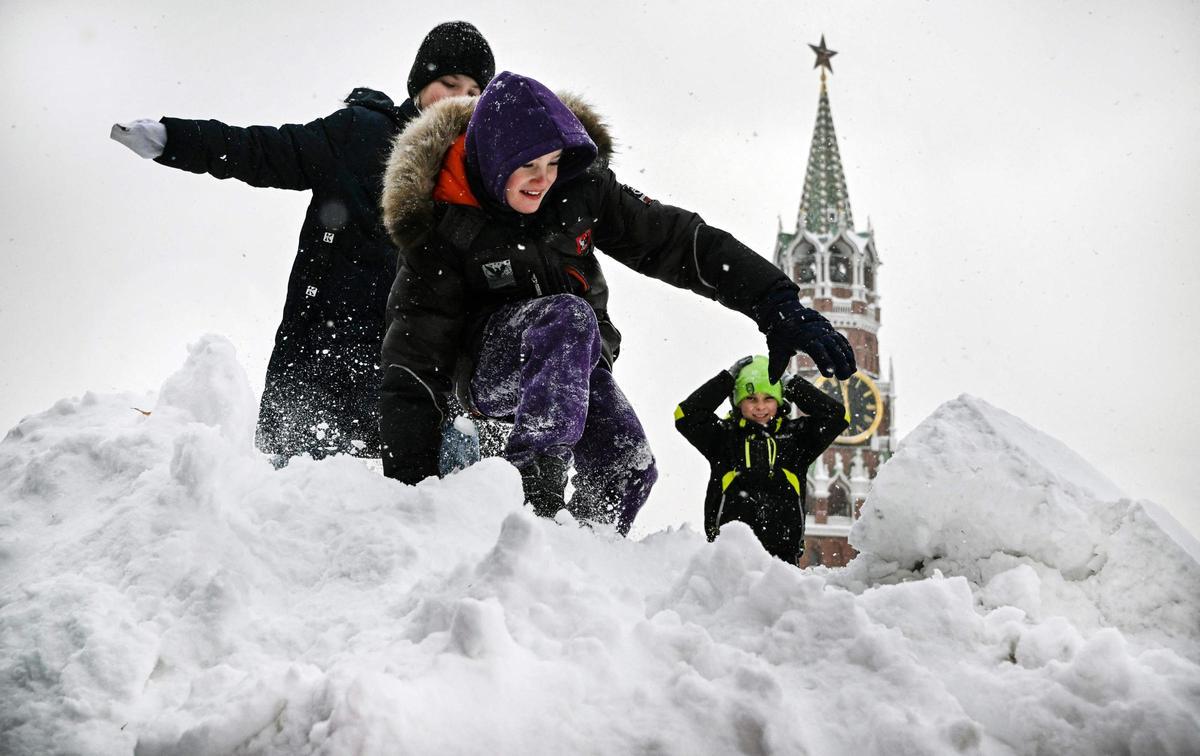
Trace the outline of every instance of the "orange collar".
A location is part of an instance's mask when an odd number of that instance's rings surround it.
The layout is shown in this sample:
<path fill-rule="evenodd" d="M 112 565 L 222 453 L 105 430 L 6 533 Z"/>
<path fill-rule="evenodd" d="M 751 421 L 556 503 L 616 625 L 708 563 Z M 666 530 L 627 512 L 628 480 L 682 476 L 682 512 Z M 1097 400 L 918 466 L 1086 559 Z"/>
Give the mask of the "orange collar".
<path fill-rule="evenodd" d="M 467 177 L 465 163 L 465 133 L 456 139 L 446 153 L 433 192 L 433 199 L 447 203 L 480 207 L 481 205 L 471 191 Z"/>

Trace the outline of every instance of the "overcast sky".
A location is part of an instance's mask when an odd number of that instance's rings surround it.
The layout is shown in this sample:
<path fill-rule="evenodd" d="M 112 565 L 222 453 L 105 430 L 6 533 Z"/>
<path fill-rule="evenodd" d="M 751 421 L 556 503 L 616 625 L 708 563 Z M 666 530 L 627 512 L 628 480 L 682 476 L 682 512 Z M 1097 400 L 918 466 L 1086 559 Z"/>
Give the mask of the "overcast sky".
<path fill-rule="evenodd" d="M 820 86 L 809 46 L 823 35 L 836 51 L 829 91 L 855 220 L 873 224 L 882 261 L 883 353 L 894 362 L 901 436 L 943 402 L 965 392 L 981 397 L 1069 444 L 1134 498 L 1153 498 L 1200 534 L 1192 452 L 1198 425 L 1196 328 L 1200 287 L 1200 2 L 921 2 L 601 3 L 570 0 L 555 3 L 175 2 L 2 2 L 0 6 L 0 144 L 3 271 L 0 281 L 0 427 L 82 392 L 155 389 L 184 360 L 187 344 L 206 331 L 226 335 L 236 345 L 255 389 L 259 391 L 308 194 L 258 189 L 174 171 L 143 160 L 107 138 L 113 121 L 162 116 L 216 118 L 232 124 L 302 122 L 332 112 L 355 85 L 379 88 L 400 100 L 414 52 L 425 33 L 441 20 L 470 19 L 493 44 L 498 65 L 588 97 L 608 119 L 622 148 L 614 167 L 621 179 L 664 201 L 695 210 L 770 257 L 778 218 L 792 230 Z M 617 375 L 647 424 L 663 473 L 637 531 L 700 518 L 705 466 L 670 425 L 673 406 L 702 381 L 741 355 L 765 349 L 753 326 L 737 313 L 610 265 L 613 316 L 626 337 Z"/>

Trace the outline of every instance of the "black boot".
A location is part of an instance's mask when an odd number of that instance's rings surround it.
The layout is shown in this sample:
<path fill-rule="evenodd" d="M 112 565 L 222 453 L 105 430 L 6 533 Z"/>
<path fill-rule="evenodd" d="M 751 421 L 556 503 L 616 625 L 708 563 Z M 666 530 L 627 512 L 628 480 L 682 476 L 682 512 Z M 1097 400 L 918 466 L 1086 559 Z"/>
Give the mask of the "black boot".
<path fill-rule="evenodd" d="M 518 468 L 522 478 L 526 504 L 530 506 L 536 515 L 544 517 L 553 518 L 559 510 L 565 507 L 564 494 L 567 481 L 568 462 L 553 455 L 542 455 L 535 458 L 524 466 Z"/>

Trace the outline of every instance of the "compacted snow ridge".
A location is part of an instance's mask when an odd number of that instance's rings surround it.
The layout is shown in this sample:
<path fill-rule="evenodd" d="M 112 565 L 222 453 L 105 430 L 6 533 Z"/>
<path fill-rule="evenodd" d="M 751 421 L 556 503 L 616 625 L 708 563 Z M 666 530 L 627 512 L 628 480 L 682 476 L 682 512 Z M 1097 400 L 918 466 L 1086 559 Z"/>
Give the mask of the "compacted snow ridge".
<path fill-rule="evenodd" d="M 1071 450 L 1012 416 L 970 395 L 949 401 L 912 432 L 882 469 L 850 539 L 861 555 L 846 568 L 800 570 L 767 556 L 746 526 L 728 525 L 714 544 L 688 526 L 626 541 L 610 530 L 535 518 L 523 509 L 519 476 L 509 464 L 492 458 L 442 480 L 403 487 L 356 458 L 298 459 L 279 471 L 252 446 L 256 401 L 230 343 L 209 335 L 192 346 L 186 364 L 153 395 L 83 395 L 26 418 L 0 442 L 0 753 L 9 754 L 894 754 L 1196 754 L 1200 747 L 1200 548 L 1167 514 L 1149 502 L 1130 500 Z"/>

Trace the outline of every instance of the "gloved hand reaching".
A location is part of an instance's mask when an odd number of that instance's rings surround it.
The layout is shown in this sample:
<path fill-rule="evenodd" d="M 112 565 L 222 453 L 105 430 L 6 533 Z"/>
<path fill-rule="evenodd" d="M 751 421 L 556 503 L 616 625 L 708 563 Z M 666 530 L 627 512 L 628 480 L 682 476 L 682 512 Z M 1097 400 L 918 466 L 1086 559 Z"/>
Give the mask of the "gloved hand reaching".
<path fill-rule="evenodd" d="M 768 348 L 768 379 L 776 383 L 785 371 L 793 355 L 800 350 L 809 355 L 823 375 L 834 375 L 843 380 L 849 378 L 857 369 L 853 349 L 845 338 L 835 330 L 826 318 L 816 311 L 800 304 L 795 288 L 781 287 L 770 292 L 755 309 L 755 319 L 761 332 L 766 335 Z"/>
<path fill-rule="evenodd" d="M 121 143 L 143 158 L 156 158 L 162 155 L 165 149 L 167 138 L 167 129 L 161 122 L 149 119 L 139 119 L 131 122 L 113 124 L 110 134 L 110 138 Z"/>
<path fill-rule="evenodd" d="M 754 357 L 749 354 L 730 365 L 726 370 L 735 381 L 742 369 L 748 365 L 753 361 Z"/>

